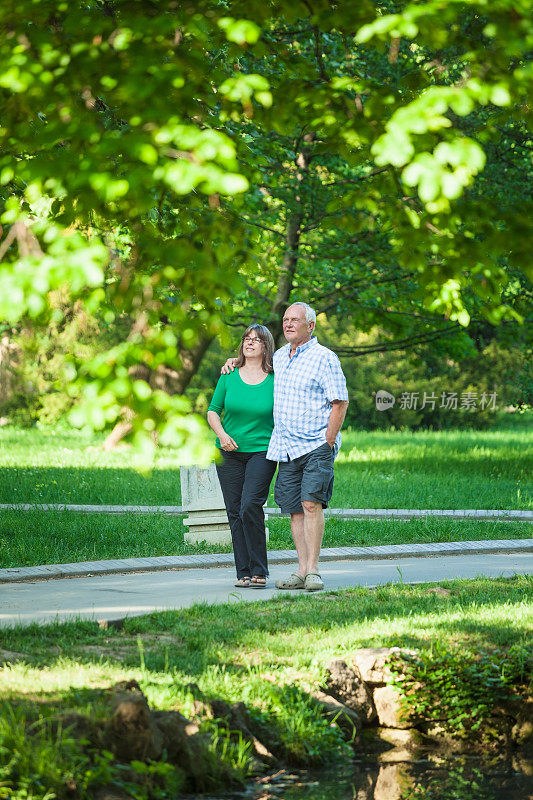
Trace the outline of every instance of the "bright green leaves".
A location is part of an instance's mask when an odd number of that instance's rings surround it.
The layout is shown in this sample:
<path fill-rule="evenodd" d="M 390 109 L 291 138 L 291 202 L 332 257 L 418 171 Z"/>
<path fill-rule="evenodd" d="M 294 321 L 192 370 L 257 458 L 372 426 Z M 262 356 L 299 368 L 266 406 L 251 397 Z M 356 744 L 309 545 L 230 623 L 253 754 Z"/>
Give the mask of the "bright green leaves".
<path fill-rule="evenodd" d="M 172 340 L 174 344 L 174 362 L 177 366 L 177 337 L 168 330 L 158 332 L 153 332 L 149 342 L 140 339 L 127 341 L 96 356 L 90 361 L 78 363 L 73 359 L 69 364 L 70 380 L 69 393 L 76 401 L 76 405 L 68 417 L 75 427 L 102 430 L 120 421 L 128 421 L 132 427 L 131 437 L 134 445 L 147 464 L 151 461 L 158 443 L 179 448 L 181 464 L 208 463 L 213 457 L 213 444 L 205 436 L 204 421 L 193 414 L 190 402 L 182 396 L 172 396 L 158 389 L 153 389 L 149 382 L 135 376 L 135 365 L 152 361 L 151 350 L 164 351 Z"/>
<path fill-rule="evenodd" d="M 373 143 L 371 151 L 378 165 L 391 164 L 396 167 L 405 166 L 401 177 L 408 186 L 417 186 L 419 197 L 431 214 L 449 210 L 449 201 L 460 197 L 464 189 L 483 168 L 486 160 L 485 153 L 479 144 L 465 136 L 458 136 L 438 143 L 432 152 L 425 151 L 416 154 L 417 137 L 452 127 L 452 122 L 448 114 L 449 109 L 460 115 L 468 115 L 476 103 L 496 102 L 508 104 L 509 94 L 505 86 L 483 87 L 476 81 L 470 81 L 461 87 L 431 87 L 406 106 L 394 112 L 386 125 L 386 132 Z"/>
<path fill-rule="evenodd" d="M 132 40 L 134 38 L 134 34 L 132 30 L 128 28 L 120 28 L 113 32 L 110 38 L 110 43 L 115 51 L 120 51 L 125 50 L 129 47 Z"/>
<path fill-rule="evenodd" d="M 430 310 L 447 316 L 452 320 L 456 320 L 464 327 L 468 326 L 470 320 L 470 316 L 464 305 L 461 293 L 461 282 L 456 279 L 449 279 L 441 286 L 437 296 L 428 306 Z"/>
<path fill-rule="evenodd" d="M 106 172 L 93 174 L 89 176 L 89 184 L 102 198 L 106 202 L 114 201 L 125 196 L 129 189 L 129 184 L 127 180 L 114 178 L 111 173 Z"/>
<path fill-rule="evenodd" d="M 50 23 L 51 4 L 24 0 L 0 14 L 4 34 L 0 42 L 0 102 L 3 108 L 0 135 L 0 194 L 2 233 L 0 319 L 15 324 L 28 317 L 45 325 L 53 313 L 50 294 L 60 289 L 71 303 L 78 299 L 101 322 L 124 326 L 125 349 L 110 349 L 92 364 L 72 364 L 71 389 L 79 405 L 75 422 L 102 429 L 122 419 L 123 408 L 133 415 L 133 436 L 137 445 L 150 452 L 156 440 L 177 443 L 187 451 L 187 438 L 195 435 L 202 450 L 203 431 L 186 401 L 152 389 L 149 376 L 163 369 L 162 385 L 179 394 L 187 384 L 179 354 L 221 327 L 220 312 L 234 286 L 244 250 L 242 228 L 223 210 L 221 197 L 235 197 L 249 188 L 238 159 L 236 143 L 224 128 L 229 115 L 239 120 L 254 107 L 267 107 L 273 102 L 267 78 L 251 73 L 237 62 L 260 37 L 260 26 L 207 0 L 186 5 L 164 0 L 147 15 L 144 4 L 115 0 L 111 16 L 100 3 L 63 4 Z M 141 366 L 147 373 L 146 381 L 137 374 Z M 175 383 L 165 383 L 166 375 L 173 375 Z"/>
<path fill-rule="evenodd" d="M 248 20 L 239 20 L 229 17 L 224 17 L 218 20 L 218 25 L 225 33 L 228 41 L 236 43 L 243 46 L 253 44 L 257 41 L 262 31 L 255 23 Z"/>
<path fill-rule="evenodd" d="M 530 16 L 517 14 L 515 4 L 505 0 L 495 6 L 480 0 L 444 3 L 439 0 L 408 4 L 398 13 L 379 16 L 356 33 L 356 42 L 368 44 L 377 40 L 397 46 L 392 57 L 389 49 L 389 63 L 396 63 L 403 46 L 403 59 L 414 57 L 426 73 L 437 66 L 438 84 L 413 97 L 406 93 L 390 94 L 383 102 L 383 110 L 388 116 L 384 133 L 373 143 L 372 152 L 377 164 L 405 168 L 401 176 L 407 185 L 417 187 L 419 198 L 431 214 L 445 212 L 484 167 L 485 159 L 481 145 L 462 133 L 465 127 L 458 118 L 480 112 L 480 105 L 510 108 L 527 94 L 528 76 L 522 74 L 523 64 L 519 59 L 519 51 L 525 58 L 533 32 Z M 432 60 L 431 49 L 445 45 L 458 53 L 450 58 L 446 50 Z M 483 27 L 474 22 L 478 16 L 485 19 Z M 516 44 L 521 38 L 523 44 L 517 49 Z M 376 114 L 375 102 L 370 113 Z"/>
<path fill-rule="evenodd" d="M 449 200 L 458 198 L 475 175 L 484 167 L 486 159 L 485 153 L 476 142 L 465 137 L 455 139 L 449 142 L 440 142 L 432 153 L 422 153 L 416 156 L 402 172 L 402 180 L 409 186 L 416 186 L 421 200 L 431 213 L 449 210 Z"/>
<path fill-rule="evenodd" d="M 219 88 L 220 93 L 229 101 L 240 103 L 248 114 L 251 107 L 251 102 L 254 97 L 263 107 L 271 107 L 273 99 L 269 87 L 269 83 L 263 76 L 256 74 L 251 74 L 245 75 L 239 74 L 229 78 L 222 83 Z"/>
<path fill-rule="evenodd" d="M 96 239 L 88 241 L 78 231 L 65 231 L 58 226 L 34 225 L 30 228 L 26 220 L 20 218 L 12 226 L 15 241 L 23 255 L 18 259 L 16 272 L 10 263 L 0 264 L 0 283 L 3 287 L 0 296 L 0 319 L 14 323 L 24 316 L 36 318 L 49 309 L 49 292 L 68 286 L 71 297 L 75 298 L 84 292 L 88 298 L 90 294 L 87 290 L 100 286 L 103 282 L 104 270 L 108 257 L 106 248 Z"/>
<path fill-rule="evenodd" d="M 184 195 L 189 193 L 197 187 L 203 192 L 207 194 L 219 193 L 225 195 L 233 195 L 245 191 L 248 187 L 248 182 L 246 178 L 238 173 L 229 173 L 214 164 L 201 165 L 182 160 L 177 161 L 166 165 L 157 169 L 154 174 L 157 179 L 161 178 L 168 187 L 177 195 Z"/>
<path fill-rule="evenodd" d="M 356 34 L 356 42 L 362 44 L 366 43 L 375 37 L 380 38 L 396 38 L 402 36 L 409 38 L 414 38 L 418 32 L 418 27 L 415 20 L 424 13 L 424 9 L 411 6 L 402 14 L 392 14 L 378 17 L 372 22 L 361 27 Z"/>
<path fill-rule="evenodd" d="M 225 195 L 232 195 L 245 191 L 248 187 L 248 180 L 237 172 L 228 171 L 237 166 L 235 145 L 228 136 L 218 131 L 208 130 L 200 130 L 194 126 L 182 124 L 171 120 L 158 131 L 154 138 L 155 143 L 165 151 L 164 145 L 173 146 L 166 148 L 167 156 L 166 162 L 156 168 L 153 174 L 156 181 L 162 180 L 176 195 L 185 195 L 197 188 L 207 194 L 219 193 Z"/>
<path fill-rule="evenodd" d="M 0 75 L 0 87 L 4 88 L 14 93 L 22 93 L 26 91 L 33 81 L 33 77 L 29 72 L 21 70 L 18 65 L 13 64 L 4 69 Z"/>
<path fill-rule="evenodd" d="M 415 315 L 417 302 L 436 302 L 431 311 L 466 324 L 472 294 L 495 307 L 504 279 L 496 269 L 500 254 L 512 252 L 517 262 L 527 256 L 508 214 L 493 224 L 486 207 L 515 210 L 490 148 L 509 124 L 506 163 L 513 165 L 522 149 L 521 128 L 512 121 L 533 73 L 520 56 L 520 41 L 527 41 L 526 21 L 518 20 L 512 51 L 519 54 L 509 66 L 506 34 L 514 24 L 509 0 L 484 5 L 483 20 L 478 19 L 481 1 L 408 3 L 398 14 L 380 16 L 360 30 L 354 46 L 353 31 L 383 9 L 371 3 L 319 4 L 312 19 L 291 1 L 276 5 L 276 19 L 260 4 L 229 0 L 224 6 L 205 0 L 184 4 L 161 0 L 148 15 L 142 3 L 114 0 L 112 17 L 102 13 L 102 3 L 65 4 L 54 25 L 49 25 L 49 4 L 20 0 L 0 43 L 0 153 L 0 201 L 5 204 L 3 242 L 14 224 L 26 219 L 36 240 L 21 238 L 5 250 L 0 271 L 4 291 L 0 316 L 13 322 L 26 316 L 46 317 L 49 293 L 64 282 L 99 314 L 98 319 L 124 324 L 125 348 L 105 352 L 92 364 L 76 364 L 73 386 L 81 403 L 78 423 L 106 428 L 132 413 L 135 441 L 148 452 L 157 438 L 182 445 L 201 435 L 188 405 L 155 389 L 157 369 L 181 374 L 180 354 L 221 331 L 223 307 L 242 289 L 241 268 L 254 291 L 244 305 L 234 304 L 232 313 L 245 315 L 259 296 L 261 314 L 269 312 L 268 298 L 275 296 L 291 220 L 299 220 L 294 285 L 353 314 L 351 280 L 362 308 L 386 306 Z"/>

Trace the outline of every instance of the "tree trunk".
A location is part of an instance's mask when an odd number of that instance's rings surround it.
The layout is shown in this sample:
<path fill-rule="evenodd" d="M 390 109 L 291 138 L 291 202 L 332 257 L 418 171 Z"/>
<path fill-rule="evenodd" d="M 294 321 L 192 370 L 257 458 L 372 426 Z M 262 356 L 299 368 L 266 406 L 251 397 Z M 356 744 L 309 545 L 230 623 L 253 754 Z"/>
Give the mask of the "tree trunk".
<path fill-rule="evenodd" d="M 149 370 L 144 364 L 133 369 L 137 377 L 148 382 L 152 389 L 162 390 L 172 395 L 184 393 L 194 375 L 197 371 L 206 352 L 214 337 L 206 335 L 199 338 L 193 348 L 180 350 L 181 367 L 178 371 L 162 365 L 154 371 Z M 115 448 L 122 439 L 132 431 L 133 411 L 125 406 L 122 410 L 123 419 L 117 423 L 104 442 L 103 449 L 107 451 Z"/>
<path fill-rule="evenodd" d="M 15 391 L 21 388 L 17 385 L 19 380 L 16 371 L 21 362 L 22 356 L 20 347 L 12 341 L 6 332 L 0 339 L 0 417 L 3 405 L 8 403 Z"/>
<path fill-rule="evenodd" d="M 304 219 L 304 211 L 299 211 L 289 216 L 285 240 L 286 247 L 282 263 L 275 297 L 271 309 L 271 321 L 270 328 L 277 347 L 284 345 L 282 318 L 286 309 L 290 304 L 290 297 L 293 287 L 298 261 L 301 230 Z M 296 177 L 301 186 L 308 174 L 311 157 L 309 150 L 315 138 L 315 133 L 306 133 L 301 141 L 295 161 L 297 168 Z M 294 207 L 297 208 L 302 201 L 298 187 L 294 199 Z"/>
<path fill-rule="evenodd" d="M 292 289 L 298 261 L 298 249 L 300 238 L 301 223 L 302 219 L 300 215 L 295 215 L 289 220 L 286 237 L 286 248 L 281 268 L 275 297 L 271 309 L 271 316 L 272 322 L 270 326 L 277 348 L 283 344 L 283 332 L 282 319 L 285 311 L 289 304 L 289 299 Z"/>

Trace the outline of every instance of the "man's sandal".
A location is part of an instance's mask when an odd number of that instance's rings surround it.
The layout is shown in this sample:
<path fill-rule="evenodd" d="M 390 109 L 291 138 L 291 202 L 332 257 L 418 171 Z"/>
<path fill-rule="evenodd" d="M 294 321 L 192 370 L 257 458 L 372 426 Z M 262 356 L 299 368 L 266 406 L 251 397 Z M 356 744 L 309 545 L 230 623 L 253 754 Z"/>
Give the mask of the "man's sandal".
<path fill-rule="evenodd" d="M 249 577 L 242 577 L 244 578 L 237 579 L 237 580 L 234 585 L 238 588 L 249 588 L 251 582 Z"/>
<path fill-rule="evenodd" d="M 298 573 L 293 573 L 288 577 L 283 579 L 279 579 L 274 583 L 278 589 L 285 589 L 289 590 L 296 589 L 304 589 L 305 585 L 305 579 Z"/>
<path fill-rule="evenodd" d="M 304 586 L 305 590 L 310 592 L 315 591 L 319 591 L 324 589 L 324 583 L 319 573 L 308 572 L 305 578 Z"/>
<path fill-rule="evenodd" d="M 257 589 L 262 589 L 266 588 L 267 581 L 265 576 L 254 575 L 251 579 L 250 584 L 250 588 Z"/>

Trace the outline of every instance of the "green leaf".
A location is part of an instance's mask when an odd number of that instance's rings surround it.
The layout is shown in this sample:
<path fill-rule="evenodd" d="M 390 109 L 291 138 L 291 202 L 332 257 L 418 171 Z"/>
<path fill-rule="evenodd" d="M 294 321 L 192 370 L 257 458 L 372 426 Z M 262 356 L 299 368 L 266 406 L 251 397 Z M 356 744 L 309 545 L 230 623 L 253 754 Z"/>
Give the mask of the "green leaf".
<path fill-rule="evenodd" d="M 257 41 L 261 33 L 261 29 L 254 22 L 247 20 L 239 20 L 229 17 L 225 17 L 218 20 L 218 25 L 225 33 L 228 40 L 241 45 L 253 44 Z"/>

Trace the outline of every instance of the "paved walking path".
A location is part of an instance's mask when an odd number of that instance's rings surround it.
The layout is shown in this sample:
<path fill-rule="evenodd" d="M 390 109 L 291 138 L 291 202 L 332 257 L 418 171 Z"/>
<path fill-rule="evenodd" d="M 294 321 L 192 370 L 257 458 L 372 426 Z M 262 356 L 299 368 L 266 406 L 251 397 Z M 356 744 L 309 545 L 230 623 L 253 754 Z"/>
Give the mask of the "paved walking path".
<path fill-rule="evenodd" d="M 127 616 L 137 616 L 160 610 L 184 608 L 199 602 L 213 603 L 263 600 L 288 593 L 274 589 L 274 579 L 287 574 L 291 567 L 273 564 L 268 588 L 261 590 L 238 590 L 234 588 L 235 567 L 220 567 L 216 569 L 186 569 L 136 574 L 119 574 L 30 582 L 14 582 L 0 587 L 0 627 L 60 621 L 76 618 L 103 620 L 120 620 Z M 533 574 L 533 552 L 522 551 L 514 553 L 482 553 L 419 558 L 413 557 L 355 560 L 336 559 L 322 563 L 321 570 L 327 589 L 332 590 L 358 586 L 373 586 L 391 582 L 440 582 L 447 579 L 460 578 L 511 576 L 518 573 Z M 290 594 L 311 595 L 300 591 Z"/>
<path fill-rule="evenodd" d="M 326 516 L 333 516 L 349 519 L 407 519 L 423 517 L 436 517 L 462 519 L 533 521 L 533 510 L 477 509 L 465 509 L 461 510 L 445 509 L 361 509 L 332 508 L 325 511 Z M 166 505 L 162 506 L 142 505 L 87 505 L 65 504 L 20 504 L 0 504 L 0 510 L 35 511 L 66 511 L 86 513 L 137 514 L 153 514 L 158 513 L 170 515 L 181 515 L 187 513 L 182 506 Z M 280 509 L 276 507 L 269 507 L 264 509 L 269 516 L 277 516 L 281 514 Z"/>
<path fill-rule="evenodd" d="M 154 571 L 162 571 L 173 569 L 211 568 L 234 565 L 232 553 L 222 553 L 121 559 L 8 568 L 0 569 L 0 584 L 81 576 L 91 576 L 109 574 Z M 492 540 L 390 545 L 363 547 L 321 548 L 321 562 L 344 559 L 357 560 L 371 560 L 389 558 L 429 557 L 440 555 L 453 555 L 522 552 L 533 552 L 533 539 L 508 539 L 504 540 Z M 269 565 L 296 562 L 296 550 L 273 550 L 268 552 Z"/>

